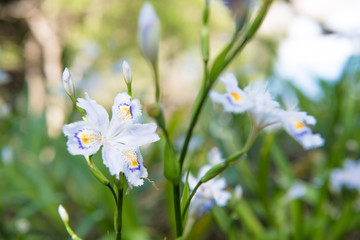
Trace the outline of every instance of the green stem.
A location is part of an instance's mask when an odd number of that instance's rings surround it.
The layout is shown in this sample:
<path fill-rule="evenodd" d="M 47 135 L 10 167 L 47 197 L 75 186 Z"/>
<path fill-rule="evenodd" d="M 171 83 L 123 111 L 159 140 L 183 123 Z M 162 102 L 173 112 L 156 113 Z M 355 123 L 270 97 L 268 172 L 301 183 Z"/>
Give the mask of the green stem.
<path fill-rule="evenodd" d="M 132 96 L 132 83 L 130 82 L 131 83 L 126 83 L 128 91 L 127 92 L 130 97 Z"/>
<path fill-rule="evenodd" d="M 173 192 L 174 208 L 175 212 L 176 228 L 176 233 L 177 237 L 181 237 L 183 232 L 182 225 L 181 211 L 180 202 L 180 189 L 179 185 L 173 184 Z"/>
<path fill-rule="evenodd" d="M 253 127 L 252 128 L 247 139 L 247 141 L 242 149 L 238 152 L 228 157 L 224 162 L 226 164 L 226 168 L 219 172 L 214 176 L 212 178 L 216 177 L 218 175 L 231 165 L 230 164 L 238 159 L 244 155 L 249 151 L 255 140 L 258 134 L 259 130 Z M 201 184 L 206 183 L 200 179 L 196 186 L 195 187 L 192 191 L 182 211 L 182 217 L 184 218 L 191 201 Z M 210 168 L 210 170 L 208 172 L 212 170 Z M 211 180 L 210 178 L 208 181 Z"/>
<path fill-rule="evenodd" d="M 212 72 L 214 72 L 213 76 L 210 72 L 209 83 L 207 87 L 204 91 L 200 89 L 200 93 L 198 95 L 202 94 L 198 105 L 195 106 L 195 112 L 192 116 L 183 147 L 181 152 L 180 159 L 180 170 L 182 170 L 183 163 L 186 156 L 188 147 L 192 134 L 194 128 L 196 124 L 201 111 L 203 105 L 208 95 L 208 93 L 218 77 L 221 73 L 239 53 L 243 49 L 246 44 L 254 35 L 258 29 L 266 15 L 267 12 L 273 0 L 264 0 L 263 4 L 260 9 L 258 14 L 253 22 L 247 31 L 244 38 L 240 44 L 224 62 L 218 70 Z M 238 36 L 238 31 L 233 36 L 232 40 L 230 42 L 226 47 L 220 54 L 219 56 L 225 53 L 225 57 L 235 42 Z M 204 78 L 208 77 L 206 74 Z M 212 68 L 217 67 L 216 65 Z M 203 81 L 206 82 L 206 79 Z"/>
<path fill-rule="evenodd" d="M 203 68 L 204 72 L 203 87 L 204 91 L 205 90 L 207 85 L 208 85 L 208 61 L 206 60 L 204 60 L 204 70 Z"/>
<path fill-rule="evenodd" d="M 115 226 L 116 236 L 116 240 L 121 240 L 122 236 L 122 214 L 123 196 L 123 190 L 124 190 L 122 186 L 118 188 L 118 197 L 116 203 L 116 207 L 117 209 L 115 217 Z"/>
<path fill-rule="evenodd" d="M 81 238 L 76 235 L 76 234 L 69 225 L 68 222 L 64 222 L 64 224 L 68 233 L 71 237 L 72 240 L 82 240 Z"/>
<path fill-rule="evenodd" d="M 199 104 L 196 105 L 194 114 L 193 114 L 191 118 L 190 123 L 181 152 L 179 162 L 180 160 L 180 172 L 182 172 L 182 169 L 183 165 L 187 152 L 189 143 L 192 136 L 193 130 L 197 122 L 199 116 L 201 112 L 203 106 L 207 97 L 212 84 L 210 83 L 208 87 L 203 90 L 199 90 L 202 91 L 198 94 L 201 94 Z"/>
<path fill-rule="evenodd" d="M 219 75 L 224 68 L 222 67 L 220 71 L 214 76 L 209 75 L 207 62 L 204 62 L 204 80 L 203 78 L 204 87 L 200 89 L 200 90 L 196 99 L 200 99 L 200 100 L 196 102 L 193 108 L 195 109 L 192 114 L 189 126 L 181 152 L 179 162 L 180 160 L 180 172 L 182 172 L 182 169 L 183 165 L 187 152 L 189 143 L 192 136 L 193 130 L 197 122 L 203 106 L 207 98 L 208 94 L 212 87 L 212 86 Z M 228 52 L 231 48 L 233 44 L 234 44 L 237 37 L 237 33 L 235 33 L 229 44 L 227 44 L 223 51 L 219 54 L 218 58 L 223 54 Z"/>
<path fill-rule="evenodd" d="M 157 62 L 153 63 L 152 64 L 152 65 L 154 73 L 155 89 L 156 93 L 155 91 L 155 98 L 157 103 L 161 102 L 160 101 L 160 90 L 159 75 L 158 66 Z"/>

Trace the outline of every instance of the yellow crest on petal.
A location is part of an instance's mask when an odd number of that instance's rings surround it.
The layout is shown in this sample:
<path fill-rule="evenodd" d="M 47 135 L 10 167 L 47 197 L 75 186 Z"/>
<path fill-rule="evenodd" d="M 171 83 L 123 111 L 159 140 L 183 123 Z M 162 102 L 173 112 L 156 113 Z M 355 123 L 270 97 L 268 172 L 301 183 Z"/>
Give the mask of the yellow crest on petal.
<path fill-rule="evenodd" d="M 131 109 L 131 107 L 129 105 L 125 104 L 120 106 L 120 111 L 118 113 L 118 117 L 123 121 L 125 121 L 132 118 Z"/>
<path fill-rule="evenodd" d="M 243 101 L 244 99 L 242 95 L 241 97 L 241 95 L 237 93 L 231 92 L 230 95 L 231 96 L 233 101 L 236 102 Z"/>
<path fill-rule="evenodd" d="M 134 169 L 139 168 L 139 163 L 137 157 L 136 152 L 130 151 L 131 150 L 127 151 L 126 151 L 122 153 L 123 155 L 129 163 L 129 167 L 130 169 Z"/>

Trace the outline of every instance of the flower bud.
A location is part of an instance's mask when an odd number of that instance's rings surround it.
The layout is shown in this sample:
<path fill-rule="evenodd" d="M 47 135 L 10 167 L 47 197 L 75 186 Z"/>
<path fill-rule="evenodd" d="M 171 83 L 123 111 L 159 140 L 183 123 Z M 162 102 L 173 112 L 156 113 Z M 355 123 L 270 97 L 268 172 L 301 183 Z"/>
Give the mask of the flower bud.
<path fill-rule="evenodd" d="M 58 212 L 60 217 L 64 223 L 67 223 L 69 221 L 69 217 L 67 212 L 65 208 L 60 204 L 58 208 Z"/>
<path fill-rule="evenodd" d="M 203 183 L 204 183 L 210 180 L 218 175 L 225 170 L 228 166 L 228 164 L 224 162 L 222 163 L 220 163 L 214 166 L 202 177 L 200 181 Z"/>
<path fill-rule="evenodd" d="M 125 80 L 126 84 L 131 84 L 132 79 L 131 70 L 130 66 L 127 61 L 123 61 L 122 68 L 124 80 Z"/>
<path fill-rule="evenodd" d="M 71 77 L 70 71 L 65 66 L 65 68 L 62 75 L 62 80 L 64 89 L 67 94 L 71 99 L 75 98 L 74 95 L 74 85 L 72 80 Z"/>
<path fill-rule="evenodd" d="M 201 33 L 201 38 L 202 56 L 204 61 L 207 62 L 209 58 L 209 33 L 208 28 L 207 26 L 203 26 Z"/>
<path fill-rule="evenodd" d="M 167 179 L 173 183 L 178 184 L 180 180 L 180 167 L 179 162 L 173 149 L 172 145 L 168 142 L 167 142 L 165 146 L 164 153 L 164 175 Z"/>
<path fill-rule="evenodd" d="M 160 23 L 157 15 L 151 3 L 147 2 L 142 6 L 139 16 L 138 25 L 138 39 L 141 50 L 145 58 L 147 58 L 152 64 L 156 63 L 158 57 L 158 53 L 160 33 Z"/>

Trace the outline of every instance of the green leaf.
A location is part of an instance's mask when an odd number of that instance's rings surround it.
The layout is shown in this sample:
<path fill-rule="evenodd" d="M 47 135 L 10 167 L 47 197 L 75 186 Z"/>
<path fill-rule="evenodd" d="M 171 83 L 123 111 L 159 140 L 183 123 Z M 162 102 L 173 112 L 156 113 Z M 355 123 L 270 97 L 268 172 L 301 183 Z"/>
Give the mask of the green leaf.
<path fill-rule="evenodd" d="M 224 62 L 227 55 L 231 47 L 232 46 L 227 46 L 218 56 L 215 60 L 210 71 L 209 77 L 210 81 L 210 84 L 214 82 L 217 78 L 223 69 Z"/>
<path fill-rule="evenodd" d="M 289 163 L 290 162 L 285 155 L 281 148 L 277 145 L 276 141 L 275 140 L 272 144 L 271 151 L 271 156 L 273 157 L 276 167 L 280 170 L 282 174 L 284 174 L 288 182 L 292 182 L 294 178 L 295 178 L 291 167 Z"/>
<path fill-rule="evenodd" d="M 187 201 L 190 196 L 190 191 L 188 182 L 188 178 L 190 173 L 190 169 L 187 174 L 183 191 L 181 199 L 181 212 L 183 212 Z M 187 215 L 188 210 L 187 210 L 184 216 L 185 216 L 183 220 L 183 224 L 185 227 L 186 223 Z"/>
<path fill-rule="evenodd" d="M 263 232 L 263 227 L 252 211 L 250 207 L 245 200 L 242 200 L 238 202 L 238 203 L 235 207 L 236 212 L 239 216 L 241 220 L 241 221 L 252 234 L 257 238 L 259 238 Z"/>
<path fill-rule="evenodd" d="M 231 219 L 227 212 L 226 212 L 225 208 L 216 206 L 212 209 L 211 213 L 216 223 L 225 235 L 228 235 L 229 233 L 230 228 L 231 224 Z"/>
<path fill-rule="evenodd" d="M 290 204 L 290 214 L 293 230 L 292 228 L 293 238 L 291 239 L 299 240 L 304 239 L 303 232 L 303 220 L 304 222 L 303 215 L 303 211 L 302 202 L 299 200 L 293 200 Z"/>

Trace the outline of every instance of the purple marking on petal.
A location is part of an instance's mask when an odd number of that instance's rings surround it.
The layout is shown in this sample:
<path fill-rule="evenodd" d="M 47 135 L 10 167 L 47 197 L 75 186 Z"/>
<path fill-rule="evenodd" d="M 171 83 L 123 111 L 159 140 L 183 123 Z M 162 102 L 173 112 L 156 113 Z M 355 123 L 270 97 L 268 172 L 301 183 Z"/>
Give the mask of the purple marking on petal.
<path fill-rule="evenodd" d="M 78 134 L 82 132 L 84 129 L 80 130 L 74 134 L 74 136 L 77 140 L 80 148 L 83 149 L 89 149 L 87 148 L 86 147 L 82 145 L 82 141 L 81 140 L 78 136 Z"/>
<path fill-rule="evenodd" d="M 141 167 L 139 163 L 139 167 L 135 168 L 130 168 L 129 166 L 129 170 L 132 172 L 139 170 L 140 170 Z"/>
<path fill-rule="evenodd" d="M 310 133 L 310 131 L 305 129 L 304 131 L 298 133 L 294 132 L 294 137 L 299 138 L 300 138 Z"/>
<path fill-rule="evenodd" d="M 242 104 L 238 104 L 233 101 L 230 95 L 227 95 L 226 98 L 230 104 L 236 107 L 242 106 L 240 105 Z"/>
<path fill-rule="evenodd" d="M 141 166 L 138 160 L 139 159 L 139 155 L 138 152 L 137 153 L 136 151 L 131 153 L 135 153 L 136 157 L 135 155 L 137 166 L 138 167 L 131 167 L 131 161 L 135 160 L 133 159 L 129 159 L 128 169 L 132 172 L 136 171 L 141 169 Z M 125 158 L 126 157 L 130 156 L 128 154 L 124 154 Z"/>
<path fill-rule="evenodd" d="M 125 106 L 128 107 L 129 107 L 130 117 L 130 119 L 133 119 L 133 113 L 132 106 L 126 103 L 122 103 L 118 105 L 118 110 L 121 111 L 121 107 Z"/>
<path fill-rule="evenodd" d="M 79 148 L 84 149 L 88 149 L 92 146 L 87 147 L 82 144 L 83 143 L 81 138 L 78 136 L 79 134 L 85 131 L 93 131 L 88 129 L 84 128 L 86 129 L 81 129 L 74 134 L 75 139 L 76 138 L 79 145 Z"/>

